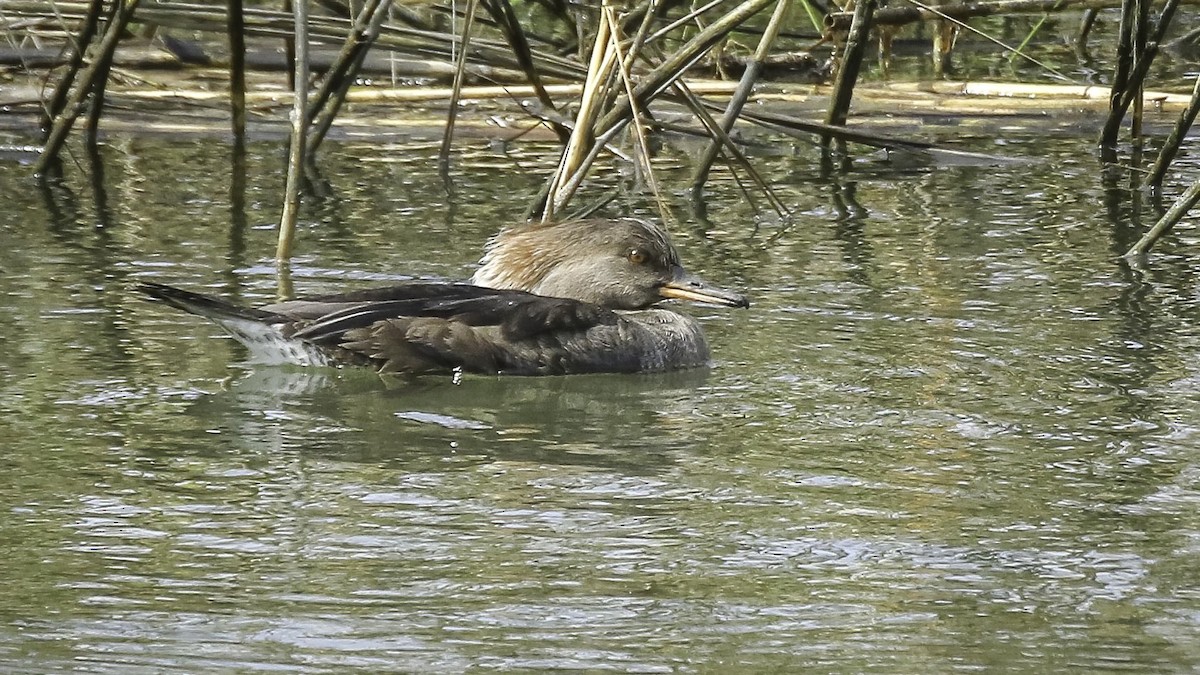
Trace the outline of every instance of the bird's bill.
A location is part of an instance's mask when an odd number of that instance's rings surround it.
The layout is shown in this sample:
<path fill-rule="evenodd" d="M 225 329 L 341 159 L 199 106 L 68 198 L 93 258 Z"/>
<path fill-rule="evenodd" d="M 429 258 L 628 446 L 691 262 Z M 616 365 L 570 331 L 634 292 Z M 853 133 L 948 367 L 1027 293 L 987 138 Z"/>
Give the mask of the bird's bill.
<path fill-rule="evenodd" d="M 659 294 L 665 298 L 672 298 L 731 307 L 749 308 L 749 301 L 741 294 L 714 286 L 693 275 L 687 273 L 680 270 L 674 279 L 660 287 Z"/>

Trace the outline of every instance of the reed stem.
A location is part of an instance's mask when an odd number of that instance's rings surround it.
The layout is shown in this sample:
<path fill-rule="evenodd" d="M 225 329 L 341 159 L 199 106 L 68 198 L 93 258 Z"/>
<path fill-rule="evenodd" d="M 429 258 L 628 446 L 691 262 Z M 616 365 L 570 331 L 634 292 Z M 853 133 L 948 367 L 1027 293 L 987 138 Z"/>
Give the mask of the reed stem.
<path fill-rule="evenodd" d="M 43 111 L 39 124 L 45 143 L 51 130 L 53 120 L 61 114 L 67 102 L 75 78 L 83 64 L 87 48 L 97 33 L 105 0 L 91 0 L 78 37 L 73 40 L 66 70 L 56 86 L 53 95 Z"/>
<path fill-rule="evenodd" d="M 1200 111 L 1200 75 L 1197 76 L 1191 98 L 1187 107 L 1180 115 L 1175 125 L 1163 144 L 1147 178 L 1147 183 L 1156 191 L 1160 191 L 1167 169 L 1177 154 L 1184 139 Z"/>
<path fill-rule="evenodd" d="M 1172 205 L 1168 210 L 1145 235 L 1138 240 L 1123 256 L 1128 259 L 1144 256 L 1155 243 L 1169 232 L 1200 200 L 1200 180 L 1196 180 Z"/>
<path fill-rule="evenodd" d="M 41 154 L 33 168 L 34 175 L 44 175 L 49 166 L 57 161 L 59 153 L 75 121 L 84 108 L 87 98 L 94 90 L 94 84 L 101 73 L 107 73 L 118 42 L 126 26 L 137 8 L 139 0 L 125 0 L 105 29 L 104 35 L 92 58 L 91 64 L 84 70 L 78 86 L 68 100 L 61 113 L 55 117 Z"/>
<path fill-rule="evenodd" d="M 843 55 L 834 86 L 834 93 L 831 97 L 826 120 L 827 125 L 844 126 L 847 119 L 854 88 L 861 68 L 862 60 L 869 42 L 869 34 L 871 29 L 875 0 L 858 0 L 855 8 L 854 19 L 849 30 Z M 827 144 L 829 140 L 827 136 L 823 143 Z"/>
<path fill-rule="evenodd" d="M 463 84 L 465 79 L 466 67 L 470 46 L 470 42 L 478 5 L 478 0 L 467 0 L 467 4 L 461 36 L 450 100 L 448 101 L 446 126 L 439 151 L 438 162 L 438 169 L 444 185 L 449 193 L 452 184 L 449 176 L 450 153 L 453 134 Z"/>
<path fill-rule="evenodd" d="M 231 128 L 236 144 L 244 143 L 246 120 L 245 42 L 243 12 L 243 0 L 228 0 L 228 25 L 227 34 L 229 53 Z"/>
<path fill-rule="evenodd" d="M 790 0 L 779 0 L 772 16 L 760 39 L 759 43 L 739 82 L 738 88 L 731 97 L 720 120 L 719 127 L 726 136 L 732 129 L 762 71 L 764 64 L 790 10 L 791 4 Z M 698 163 L 692 177 L 692 190 L 695 196 L 701 191 L 722 145 L 721 138 L 714 137 L 709 143 Z"/>
<path fill-rule="evenodd" d="M 293 58 L 294 67 L 293 76 L 294 86 L 293 107 L 290 115 L 292 128 L 288 157 L 283 209 L 281 215 L 276 254 L 276 262 L 278 266 L 286 265 L 292 254 L 300 197 L 300 189 L 303 170 L 304 149 L 307 132 L 307 100 L 309 73 L 307 21 L 307 0 L 296 0 L 292 3 L 294 22 L 294 36 L 292 41 L 295 51 Z"/>

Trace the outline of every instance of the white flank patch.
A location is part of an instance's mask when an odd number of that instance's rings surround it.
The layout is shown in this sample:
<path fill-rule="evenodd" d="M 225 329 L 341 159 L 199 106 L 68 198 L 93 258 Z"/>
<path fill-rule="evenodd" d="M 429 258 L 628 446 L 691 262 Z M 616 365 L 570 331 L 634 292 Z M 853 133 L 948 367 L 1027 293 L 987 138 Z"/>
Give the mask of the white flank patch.
<path fill-rule="evenodd" d="M 316 346 L 305 341 L 285 337 L 276 325 L 245 319 L 222 318 L 217 322 L 250 351 L 253 362 L 275 365 L 291 364 L 309 366 L 320 366 L 333 365 L 329 357 Z"/>

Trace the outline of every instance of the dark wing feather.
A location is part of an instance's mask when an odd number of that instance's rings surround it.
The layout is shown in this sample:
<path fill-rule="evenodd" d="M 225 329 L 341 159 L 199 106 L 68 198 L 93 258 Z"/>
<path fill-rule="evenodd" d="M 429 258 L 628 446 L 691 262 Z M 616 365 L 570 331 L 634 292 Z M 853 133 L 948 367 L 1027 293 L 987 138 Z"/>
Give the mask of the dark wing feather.
<path fill-rule="evenodd" d="M 506 338 L 514 341 L 525 340 L 550 332 L 581 332 L 600 325 L 615 325 L 619 319 L 614 311 L 594 304 L 565 298 L 554 298 L 525 294 L 520 294 L 526 297 L 511 301 L 516 306 L 504 316 L 496 318 Z"/>
<path fill-rule="evenodd" d="M 334 314 L 353 309 L 365 304 L 438 299 L 446 300 L 479 297 L 481 291 L 489 291 L 473 285 L 441 282 L 408 282 L 386 287 L 365 289 L 342 293 L 311 296 L 269 305 L 261 309 L 287 316 L 298 321 L 312 321 L 325 319 Z"/>
<path fill-rule="evenodd" d="M 457 283 L 412 281 L 390 286 L 364 289 L 341 293 L 304 297 L 305 301 L 321 303 L 366 303 L 428 299 L 461 299 L 481 297 L 482 295 L 498 293 L 495 290 L 469 284 Z"/>

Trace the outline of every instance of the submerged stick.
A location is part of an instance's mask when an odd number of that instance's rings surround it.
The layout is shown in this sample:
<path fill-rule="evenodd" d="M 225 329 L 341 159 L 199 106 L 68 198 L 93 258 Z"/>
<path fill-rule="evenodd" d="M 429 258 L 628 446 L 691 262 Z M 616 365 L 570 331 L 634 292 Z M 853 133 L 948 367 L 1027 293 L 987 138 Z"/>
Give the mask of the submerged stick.
<path fill-rule="evenodd" d="M 1190 209 L 1200 202 L 1200 180 L 1197 180 L 1172 205 L 1168 210 L 1149 231 L 1134 244 L 1123 256 L 1128 259 L 1145 255 L 1154 244 L 1177 224 Z"/>
<path fill-rule="evenodd" d="M 292 125 L 285 186 L 284 202 L 280 223 L 276 254 L 276 264 L 284 267 L 291 256 L 298 213 L 306 131 L 306 116 L 309 73 L 308 64 L 307 0 L 296 0 L 293 4 L 294 24 L 294 70 L 293 79 L 295 83 L 291 121 Z"/>
<path fill-rule="evenodd" d="M 84 72 L 74 94 L 70 96 L 62 111 L 54 120 L 40 156 L 33 168 L 35 175 L 42 175 L 57 156 L 74 122 L 82 111 L 88 95 L 93 91 L 93 84 L 101 72 L 106 72 L 123 31 L 138 5 L 138 0 L 125 0 L 125 3 L 109 23 L 90 65 Z"/>

